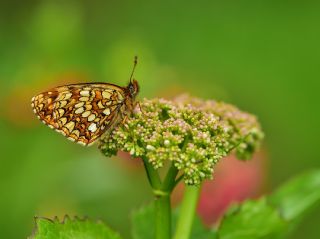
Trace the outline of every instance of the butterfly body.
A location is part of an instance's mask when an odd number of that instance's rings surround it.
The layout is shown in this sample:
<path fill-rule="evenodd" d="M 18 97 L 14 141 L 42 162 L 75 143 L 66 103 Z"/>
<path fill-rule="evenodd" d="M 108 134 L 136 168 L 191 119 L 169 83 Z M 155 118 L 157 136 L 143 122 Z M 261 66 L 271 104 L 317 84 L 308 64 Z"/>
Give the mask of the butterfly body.
<path fill-rule="evenodd" d="M 135 104 L 135 98 L 139 91 L 139 86 L 136 80 L 130 81 L 127 87 L 121 87 L 113 84 L 105 83 L 93 83 L 73 84 L 57 87 L 42 93 L 32 98 L 32 107 L 35 113 L 42 122 L 67 137 L 71 140 L 83 145 L 89 145 L 93 143 L 103 134 L 119 123 L 129 114 L 133 111 Z"/>

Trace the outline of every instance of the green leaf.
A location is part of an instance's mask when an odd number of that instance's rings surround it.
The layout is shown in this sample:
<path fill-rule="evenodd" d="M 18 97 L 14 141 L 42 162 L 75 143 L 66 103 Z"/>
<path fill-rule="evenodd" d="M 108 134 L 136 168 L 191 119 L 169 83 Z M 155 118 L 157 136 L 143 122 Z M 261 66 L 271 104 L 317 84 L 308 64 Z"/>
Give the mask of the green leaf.
<path fill-rule="evenodd" d="M 213 239 L 217 238 L 217 234 L 216 233 L 213 229 L 209 229 L 205 227 L 199 217 L 196 216 L 194 220 L 190 237 L 190 239 Z"/>
<path fill-rule="evenodd" d="M 277 207 L 282 217 L 287 220 L 290 221 L 301 219 L 302 216 L 309 210 L 320 202 L 320 170 L 316 170 L 309 172 L 305 173 L 293 179 L 286 183 L 268 197 L 269 203 Z"/>
<path fill-rule="evenodd" d="M 152 203 L 142 207 L 138 210 L 134 211 L 131 217 L 132 223 L 132 238 L 135 239 L 150 239 L 155 237 L 155 229 L 154 208 L 154 204 Z"/>
<path fill-rule="evenodd" d="M 151 202 L 151 204 L 145 206 L 134 212 L 132 216 L 132 235 L 133 239 L 146 239 L 155 238 L 155 229 L 154 210 L 154 206 Z M 215 239 L 216 235 L 215 231 L 205 228 L 202 223 L 200 219 L 196 217 L 193 224 L 190 239 Z M 172 221 L 173 221 L 172 226 L 172 232 L 174 232 L 174 228 L 176 223 L 179 209 L 174 210 Z"/>
<path fill-rule="evenodd" d="M 91 221 L 87 219 L 80 219 L 78 218 L 70 219 L 67 215 L 61 223 L 56 217 L 54 220 L 52 220 L 45 218 L 35 217 L 36 227 L 34 233 L 30 238 L 35 239 L 120 239 L 119 234 L 113 231 L 108 227 L 100 221 Z"/>
<path fill-rule="evenodd" d="M 229 210 L 223 219 L 218 232 L 220 239 L 245 239 L 274 238 L 278 238 L 283 232 L 287 226 L 285 221 L 281 217 L 276 209 L 268 205 L 265 198 L 260 199 L 255 201 L 251 200 L 246 201 L 241 205 L 232 207 L 232 210 Z"/>

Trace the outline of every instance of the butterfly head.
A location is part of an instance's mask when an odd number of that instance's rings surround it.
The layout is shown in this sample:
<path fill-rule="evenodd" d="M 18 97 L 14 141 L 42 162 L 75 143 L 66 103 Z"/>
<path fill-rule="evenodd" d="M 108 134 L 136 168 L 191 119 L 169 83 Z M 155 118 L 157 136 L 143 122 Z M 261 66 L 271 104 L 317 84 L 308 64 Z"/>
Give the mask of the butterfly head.
<path fill-rule="evenodd" d="M 128 88 L 129 93 L 132 98 L 135 98 L 139 91 L 139 85 L 137 80 L 134 79 L 131 81 L 130 82 L 127 88 Z"/>

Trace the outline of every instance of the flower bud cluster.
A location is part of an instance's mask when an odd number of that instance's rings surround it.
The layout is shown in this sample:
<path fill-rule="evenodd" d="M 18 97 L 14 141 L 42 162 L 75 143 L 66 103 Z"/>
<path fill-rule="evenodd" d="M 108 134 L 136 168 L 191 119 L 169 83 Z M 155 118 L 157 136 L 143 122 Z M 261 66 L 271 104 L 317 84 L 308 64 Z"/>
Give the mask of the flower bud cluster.
<path fill-rule="evenodd" d="M 254 116 L 244 112 L 229 104 L 209 100 L 205 101 L 197 98 L 193 98 L 186 96 L 181 96 L 171 101 L 162 99 L 143 100 L 136 108 L 134 112 L 124 123 L 117 126 L 108 134 L 102 137 L 99 146 L 102 152 L 107 156 L 115 155 L 119 150 L 128 152 L 134 157 L 143 157 L 147 159 L 155 169 L 162 168 L 167 162 L 172 162 L 176 168 L 180 170 L 183 175 L 184 182 L 189 185 L 199 185 L 203 180 L 212 178 L 212 174 L 216 163 L 234 149 L 240 159 L 248 159 L 258 146 L 263 136 L 259 124 Z"/>

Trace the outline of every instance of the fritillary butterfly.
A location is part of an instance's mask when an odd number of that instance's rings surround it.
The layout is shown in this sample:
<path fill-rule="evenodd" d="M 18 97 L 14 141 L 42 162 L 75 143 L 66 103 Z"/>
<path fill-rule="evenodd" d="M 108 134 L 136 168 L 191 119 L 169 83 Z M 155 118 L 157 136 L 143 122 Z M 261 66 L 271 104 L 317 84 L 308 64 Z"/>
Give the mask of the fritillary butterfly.
<path fill-rule="evenodd" d="M 83 83 L 60 86 L 39 94 L 32 98 L 32 106 L 33 110 L 39 119 L 46 125 L 67 137 L 70 140 L 86 146 L 94 143 L 103 134 L 112 130 L 114 126 L 125 120 L 128 114 L 132 113 L 136 103 L 135 98 L 139 91 L 139 86 L 137 80 L 131 80 L 137 63 L 137 57 L 135 57 L 133 70 L 130 77 L 130 81 L 127 87 L 121 87 L 113 84 L 105 83 Z"/>

